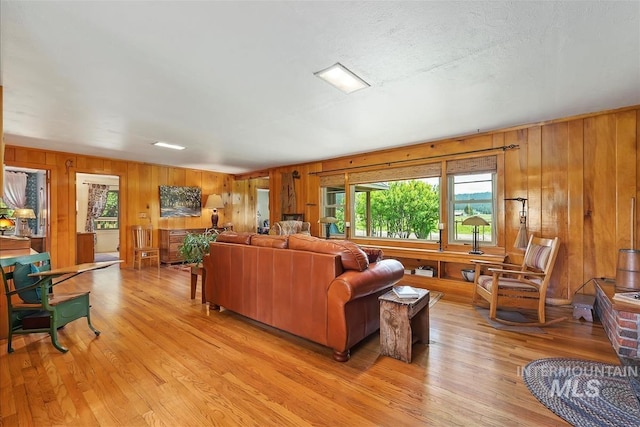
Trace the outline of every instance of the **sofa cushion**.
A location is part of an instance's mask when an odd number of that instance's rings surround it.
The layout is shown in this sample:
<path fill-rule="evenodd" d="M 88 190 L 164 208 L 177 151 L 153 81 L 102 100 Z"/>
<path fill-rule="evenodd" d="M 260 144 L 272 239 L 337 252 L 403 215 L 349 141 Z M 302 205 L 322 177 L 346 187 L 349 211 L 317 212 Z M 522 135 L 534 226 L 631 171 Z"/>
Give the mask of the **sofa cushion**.
<path fill-rule="evenodd" d="M 360 248 L 364 251 L 368 258 L 370 264 L 373 263 L 377 262 L 383 259 L 383 252 L 381 249 L 373 248 L 362 247 Z"/>
<path fill-rule="evenodd" d="M 251 239 L 251 245 L 254 246 L 268 247 L 284 249 L 288 247 L 288 235 L 262 235 L 256 234 Z"/>
<path fill-rule="evenodd" d="M 329 240 L 305 235 L 295 234 L 289 236 L 289 248 L 291 249 L 330 254 L 339 255 L 341 259 L 342 265 L 345 270 L 350 270 L 363 271 L 368 268 L 369 262 L 367 255 L 359 246 L 352 242 L 345 240 Z"/>
<path fill-rule="evenodd" d="M 239 233 L 231 231 L 226 231 L 219 234 L 216 238 L 217 242 L 242 244 L 249 245 L 253 236 L 256 234 L 254 233 L 245 233 L 247 232 Z"/>

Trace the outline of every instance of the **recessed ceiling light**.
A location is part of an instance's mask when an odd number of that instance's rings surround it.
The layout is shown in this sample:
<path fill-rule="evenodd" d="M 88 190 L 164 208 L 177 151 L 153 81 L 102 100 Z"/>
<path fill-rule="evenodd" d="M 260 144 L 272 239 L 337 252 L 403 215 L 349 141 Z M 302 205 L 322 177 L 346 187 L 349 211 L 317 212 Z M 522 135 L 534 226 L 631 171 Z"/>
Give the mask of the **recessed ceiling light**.
<path fill-rule="evenodd" d="M 337 63 L 332 66 L 320 71 L 314 73 L 314 75 L 324 80 L 347 94 L 370 86 L 368 83 L 339 63 Z"/>
<path fill-rule="evenodd" d="M 172 149 L 177 150 L 184 150 L 186 147 L 175 144 L 172 144 L 164 142 L 159 141 L 154 143 L 153 144 L 153 145 L 159 147 Z"/>

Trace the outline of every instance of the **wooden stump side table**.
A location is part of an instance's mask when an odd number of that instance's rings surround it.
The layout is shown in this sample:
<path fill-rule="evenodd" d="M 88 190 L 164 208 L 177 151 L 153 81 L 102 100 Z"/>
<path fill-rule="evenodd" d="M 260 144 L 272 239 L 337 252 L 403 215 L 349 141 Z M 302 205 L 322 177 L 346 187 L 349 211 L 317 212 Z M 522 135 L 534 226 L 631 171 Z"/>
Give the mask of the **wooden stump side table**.
<path fill-rule="evenodd" d="M 412 351 L 412 346 L 416 341 L 429 345 L 429 290 L 415 288 L 421 296 L 411 299 L 401 299 L 392 290 L 379 297 L 380 305 L 380 351 L 382 355 L 398 359 L 407 363 L 411 363 Z"/>

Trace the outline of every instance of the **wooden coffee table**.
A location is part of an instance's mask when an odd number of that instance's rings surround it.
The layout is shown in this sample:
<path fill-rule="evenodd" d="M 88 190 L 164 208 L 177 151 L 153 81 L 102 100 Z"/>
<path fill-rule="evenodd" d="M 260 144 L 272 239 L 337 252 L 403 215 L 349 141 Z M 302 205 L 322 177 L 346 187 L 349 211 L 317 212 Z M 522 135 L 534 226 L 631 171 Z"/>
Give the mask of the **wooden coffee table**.
<path fill-rule="evenodd" d="M 382 355 L 398 359 L 407 363 L 411 363 L 412 353 L 412 345 L 417 342 L 429 344 L 429 290 L 415 288 L 421 296 L 411 299 L 401 299 L 392 290 L 379 297 L 380 305 L 380 351 Z"/>

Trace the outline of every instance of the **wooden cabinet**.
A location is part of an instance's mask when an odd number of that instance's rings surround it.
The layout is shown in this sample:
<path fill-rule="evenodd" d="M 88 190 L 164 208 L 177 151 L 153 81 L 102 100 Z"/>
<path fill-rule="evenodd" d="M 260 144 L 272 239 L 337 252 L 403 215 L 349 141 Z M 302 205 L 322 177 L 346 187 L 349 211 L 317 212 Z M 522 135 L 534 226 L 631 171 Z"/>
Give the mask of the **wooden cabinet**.
<path fill-rule="evenodd" d="M 484 254 L 480 255 L 461 252 L 440 251 L 436 250 L 392 247 L 388 246 L 366 245 L 368 247 L 375 247 L 382 250 L 385 258 L 394 258 L 400 261 L 405 267 L 405 273 L 402 283 L 406 285 L 442 292 L 454 299 L 469 300 L 473 294 L 473 284 L 463 279 L 461 269 L 471 269 L 476 267 L 471 261 L 476 259 L 499 263 L 504 262 L 507 256 Z M 431 267 L 433 277 L 412 273 L 420 266 Z"/>
<path fill-rule="evenodd" d="M 195 229 L 159 229 L 160 249 L 160 262 L 168 264 L 182 262 L 182 258 L 178 255 L 178 248 L 182 243 L 185 236 L 189 233 L 194 233 L 199 234 L 205 232 L 206 228 L 199 228 Z"/>
<path fill-rule="evenodd" d="M 76 262 L 77 264 L 86 263 L 90 263 L 94 262 L 95 256 L 95 233 L 91 232 L 82 232 L 77 234 Z"/>
<path fill-rule="evenodd" d="M 35 251 L 39 253 L 46 252 L 45 237 L 43 236 L 30 236 L 31 248 Z"/>

